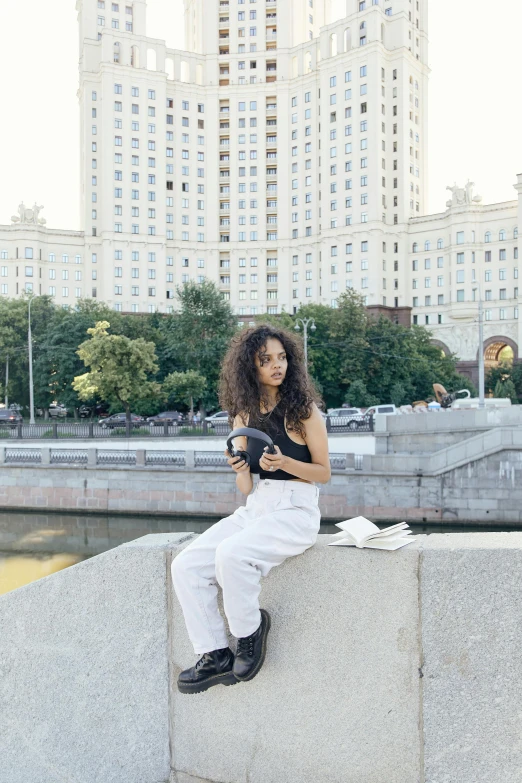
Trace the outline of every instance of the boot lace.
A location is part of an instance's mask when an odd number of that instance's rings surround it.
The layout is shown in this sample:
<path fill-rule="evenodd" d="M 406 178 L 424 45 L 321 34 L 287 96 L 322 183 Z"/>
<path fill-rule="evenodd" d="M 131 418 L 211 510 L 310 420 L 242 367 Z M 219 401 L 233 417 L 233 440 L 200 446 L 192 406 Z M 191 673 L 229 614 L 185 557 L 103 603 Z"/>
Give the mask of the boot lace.
<path fill-rule="evenodd" d="M 249 657 L 253 657 L 254 653 L 254 639 L 252 635 L 247 637 L 239 638 L 237 642 L 237 647 L 236 654 L 238 655 L 244 653 L 246 653 Z"/>

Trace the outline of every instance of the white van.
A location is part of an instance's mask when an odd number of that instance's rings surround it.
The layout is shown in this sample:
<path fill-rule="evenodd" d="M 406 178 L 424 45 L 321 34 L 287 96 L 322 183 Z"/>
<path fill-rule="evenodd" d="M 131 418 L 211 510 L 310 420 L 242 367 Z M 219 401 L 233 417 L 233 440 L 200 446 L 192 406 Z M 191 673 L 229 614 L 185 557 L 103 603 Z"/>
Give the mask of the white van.
<path fill-rule="evenodd" d="M 364 413 L 365 416 L 380 414 L 389 415 L 395 415 L 399 414 L 399 412 L 394 404 L 387 404 L 383 405 L 379 405 L 373 406 L 367 409 Z"/>

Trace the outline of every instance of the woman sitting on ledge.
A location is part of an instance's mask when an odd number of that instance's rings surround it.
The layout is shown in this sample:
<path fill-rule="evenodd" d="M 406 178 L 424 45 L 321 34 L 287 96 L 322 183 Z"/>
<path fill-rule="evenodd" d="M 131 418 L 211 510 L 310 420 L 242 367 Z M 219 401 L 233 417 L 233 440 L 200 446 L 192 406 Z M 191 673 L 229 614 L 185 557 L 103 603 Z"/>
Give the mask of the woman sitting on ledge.
<path fill-rule="evenodd" d="M 301 345 L 291 332 L 268 325 L 245 329 L 233 338 L 222 367 L 219 392 L 220 403 L 234 429 L 247 426 L 263 431 L 272 438 L 277 454 L 267 454 L 258 441 L 241 436 L 235 439 L 234 448 L 249 452 L 251 465 L 238 456 L 227 460 L 236 475 L 236 486 L 247 496 L 246 504 L 208 529 L 184 549 L 172 562 L 172 578 L 195 654 L 201 656 L 195 665 L 179 674 L 178 687 L 181 692 L 197 693 L 217 684 L 229 685 L 252 679 L 259 671 L 264 661 L 270 617 L 267 611 L 259 608 L 260 578 L 289 557 L 299 555 L 315 544 L 320 527 L 319 490 L 315 482 L 328 483 L 331 474 L 326 427 L 317 403 L 321 401 L 308 376 Z M 238 639 L 235 656 L 229 647 L 224 621 L 218 609 L 217 584 L 222 587 L 224 609 L 231 633 Z M 260 473 L 254 492 L 252 473 Z"/>

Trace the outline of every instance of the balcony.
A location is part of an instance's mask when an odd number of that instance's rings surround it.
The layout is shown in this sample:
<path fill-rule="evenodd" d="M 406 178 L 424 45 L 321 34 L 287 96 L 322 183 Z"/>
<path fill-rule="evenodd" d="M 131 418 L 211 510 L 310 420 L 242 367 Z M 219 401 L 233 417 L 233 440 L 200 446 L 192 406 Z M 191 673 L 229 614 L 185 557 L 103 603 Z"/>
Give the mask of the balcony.
<path fill-rule="evenodd" d="M 231 146 L 230 145 L 230 139 L 228 138 L 224 139 L 221 139 L 220 142 L 220 148 L 227 147 Z"/>
<path fill-rule="evenodd" d="M 230 106 L 220 106 L 219 112 L 221 113 L 219 114 L 228 114 L 230 111 Z"/>
<path fill-rule="evenodd" d="M 220 45 L 219 54 L 221 56 L 227 56 L 230 54 L 229 47 L 223 48 Z"/>
<path fill-rule="evenodd" d="M 230 203 L 228 202 L 222 202 L 220 205 L 220 212 L 224 212 L 225 213 L 230 211 Z"/>
<path fill-rule="evenodd" d="M 277 31 L 272 31 L 268 32 L 267 30 L 266 37 L 266 41 L 276 41 L 277 39 Z"/>
<path fill-rule="evenodd" d="M 230 170 L 221 170 L 220 173 L 220 179 L 223 179 L 228 180 L 230 177 Z"/>
<path fill-rule="evenodd" d="M 277 114 L 277 104 L 275 103 L 267 103 L 266 106 L 266 111 L 267 115 L 270 115 Z"/>

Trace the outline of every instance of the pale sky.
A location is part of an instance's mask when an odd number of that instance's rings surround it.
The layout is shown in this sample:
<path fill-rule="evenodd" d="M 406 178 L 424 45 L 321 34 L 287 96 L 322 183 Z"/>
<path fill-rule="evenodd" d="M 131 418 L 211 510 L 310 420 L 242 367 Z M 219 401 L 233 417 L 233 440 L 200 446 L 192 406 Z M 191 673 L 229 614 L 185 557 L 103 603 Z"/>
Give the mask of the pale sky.
<path fill-rule="evenodd" d="M 483 196 L 483 204 L 515 199 L 516 174 L 522 172 L 521 123 L 522 110 L 518 90 L 520 71 L 518 54 L 522 24 L 522 0 L 503 0 L 494 7 L 485 0 L 429 0 L 430 77 L 429 100 L 429 213 L 443 211 L 449 194 L 444 188 L 455 181 L 462 186 L 468 178 L 476 183 L 475 191 Z M 0 0 L 0 224 L 9 224 L 22 198 L 29 207 L 37 200 L 50 228 L 79 229 L 79 107 L 76 92 L 78 88 L 78 32 L 73 0 Z M 176 48 L 183 48 L 183 0 L 148 0 L 148 34 Z"/>

